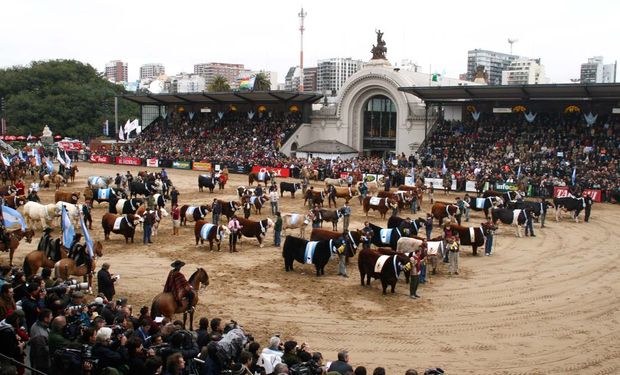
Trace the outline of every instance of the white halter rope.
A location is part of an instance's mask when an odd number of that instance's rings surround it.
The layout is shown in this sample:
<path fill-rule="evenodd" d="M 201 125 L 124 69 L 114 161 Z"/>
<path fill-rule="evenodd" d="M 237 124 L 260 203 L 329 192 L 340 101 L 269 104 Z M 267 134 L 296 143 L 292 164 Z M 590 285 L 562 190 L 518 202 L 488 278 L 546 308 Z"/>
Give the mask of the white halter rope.
<path fill-rule="evenodd" d="M 266 234 L 266 230 L 262 222 L 262 221 L 263 220 L 259 221 L 259 223 L 262 234 Z"/>
<path fill-rule="evenodd" d="M 127 223 L 127 224 L 130 228 L 134 228 L 134 227 L 130 221 L 127 216 L 125 217 L 124 218 Z"/>
<path fill-rule="evenodd" d="M 132 199 L 129 199 L 129 201 L 132 211 L 135 211 L 136 209 L 132 201 Z"/>
<path fill-rule="evenodd" d="M 351 232 L 348 232 L 347 234 L 351 242 L 353 249 L 357 250 L 357 245 L 354 240 L 351 234 Z"/>
<path fill-rule="evenodd" d="M 398 278 L 400 273 L 397 266 L 396 257 L 397 259 L 396 255 L 393 255 L 393 265 L 395 274 L 397 277 Z"/>

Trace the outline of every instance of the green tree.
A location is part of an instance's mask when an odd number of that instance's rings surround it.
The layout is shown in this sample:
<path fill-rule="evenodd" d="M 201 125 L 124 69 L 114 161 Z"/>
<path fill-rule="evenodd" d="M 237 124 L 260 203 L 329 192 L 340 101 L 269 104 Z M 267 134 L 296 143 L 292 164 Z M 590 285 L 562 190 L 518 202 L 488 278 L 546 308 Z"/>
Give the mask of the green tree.
<path fill-rule="evenodd" d="M 208 87 L 208 91 L 213 92 L 223 92 L 230 91 L 231 89 L 229 84 L 225 77 L 221 76 L 222 75 L 218 75 L 216 76 L 215 76 L 213 81 Z"/>
<path fill-rule="evenodd" d="M 269 91 L 271 88 L 271 83 L 267 77 L 266 74 L 261 72 L 256 75 L 255 78 L 253 90 L 256 91 Z"/>
<path fill-rule="evenodd" d="M 0 70 L 0 97 L 5 98 L 8 133 L 25 135 L 30 134 L 39 135 L 45 124 L 49 125 L 53 133 L 85 140 L 102 135 L 102 125 L 106 119 L 113 123 L 114 115 L 114 97 L 126 94 L 125 88 L 108 81 L 90 65 L 73 60 L 52 60 L 50 61 L 36 61 L 27 66 L 17 66 Z M 139 117 L 139 106 L 126 100 L 119 99 L 119 120 Z"/>

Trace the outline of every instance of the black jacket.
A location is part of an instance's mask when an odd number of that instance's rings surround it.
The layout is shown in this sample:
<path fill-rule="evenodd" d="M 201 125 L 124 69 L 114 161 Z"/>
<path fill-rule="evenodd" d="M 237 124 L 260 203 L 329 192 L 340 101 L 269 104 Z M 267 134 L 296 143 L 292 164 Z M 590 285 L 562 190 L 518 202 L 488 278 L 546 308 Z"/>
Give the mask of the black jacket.
<path fill-rule="evenodd" d="M 111 300 L 115 294 L 114 279 L 113 281 L 110 274 L 106 269 L 102 269 L 98 271 L 97 276 L 98 292 L 104 294 L 108 300 Z"/>

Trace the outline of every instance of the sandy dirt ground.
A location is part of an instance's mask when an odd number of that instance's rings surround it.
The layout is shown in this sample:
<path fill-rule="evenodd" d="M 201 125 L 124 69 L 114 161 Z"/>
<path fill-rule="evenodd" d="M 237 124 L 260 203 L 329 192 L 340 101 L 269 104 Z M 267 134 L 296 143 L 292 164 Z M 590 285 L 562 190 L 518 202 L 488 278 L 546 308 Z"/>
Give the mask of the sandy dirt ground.
<path fill-rule="evenodd" d="M 369 287 L 361 287 L 356 258 L 348 267 L 349 279 L 337 276 L 337 259 L 329 262 L 324 276 L 317 279 L 312 266 L 297 264 L 294 272 L 285 273 L 280 249 L 273 246 L 273 233 L 268 231 L 265 248 L 258 248 L 256 239 L 243 239 L 240 253 L 229 253 L 227 242 L 220 252 L 209 252 L 207 247 L 194 246 L 193 225 L 181 228 L 181 236 L 173 237 L 170 217 L 162 224 L 153 245 L 142 245 L 142 232 L 136 233 L 136 243 L 127 245 L 121 236 L 112 234 L 111 240 L 104 243 L 104 255 L 97 263 L 110 262 L 112 274 L 121 274 L 116 295 L 128 297 L 134 306 L 150 305 L 152 297 L 161 291 L 172 260 L 181 258 L 188 264 L 182 269 L 188 277 L 199 265 L 207 270 L 211 281 L 209 287 L 201 290 L 195 322 L 202 316 L 237 320 L 264 345 L 273 333 L 307 343 L 331 361 L 340 349 L 349 349 L 352 366 L 365 365 L 370 372 L 377 366 L 384 366 L 390 374 L 404 373 L 407 368 L 441 367 L 451 374 L 620 374 L 620 249 L 617 226 L 620 221 L 620 207 L 606 204 L 596 204 L 589 224 L 566 219 L 558 224 L 548 217 L 548 229 L 536 228 L 537 238 L 516 238 L 513 228 L 501 228 L 493 257 L 473 257 L 469 247 L 461 255 L 461 275 L 450 277 L 443 263 L 438 275 L 419 289 L 422 299 L 410 300 L 407 286 L 401 278 L 394 295 L 383 296 L 378 279 Z M 198 192 L 196 171 L 169 170 L 170 177 L 181 193 L 180 204 L 210 203 L 215 198 L 234 198 L 236 186 L 247 184 L 247 176 L 234 175 L 223 193 Z M 128 167 L 82 164 L 76 182 L 62 190 L 83 190 L 89 175 L 110 175 L 126 171 Z M 107 204 L 95 204 L 93 238 L 103 240 L 101 217 L 107 210 Z M 303 199 L 292 199 L 287 195 L 280 202 L 282 212 L 304 212 Z M 32 244 L 22 243 L 16 252 L 15 263 L 21 264 L 24 256 L 35 248 L 41 234 L 39 229 Z M 351 229 L 361 228 L 364 219 L 360 203 L 354 199 Z M 43 203 L 53 202 L 53 189 L 41 193 Z M 386 222 L 371 212 L 371 222 L 384 226 Z M 473 212 L 472 225 L 479 225 L 483 214 Z M 437 192 L 436 199 L 453 200 L 456 195 L 446 197 Z M 8 263 L 8 254 L 1 253 L 0 262 Z M 263 217 L 271 213 L 268 205 L 263 210 Z M 427 212 L 430 204 L 425 200 L 423 207 Z M 129 168 L 135 176 L 139 169 Z M 315 188 L 322 188 L 321 183 L 314 183 Z"/>

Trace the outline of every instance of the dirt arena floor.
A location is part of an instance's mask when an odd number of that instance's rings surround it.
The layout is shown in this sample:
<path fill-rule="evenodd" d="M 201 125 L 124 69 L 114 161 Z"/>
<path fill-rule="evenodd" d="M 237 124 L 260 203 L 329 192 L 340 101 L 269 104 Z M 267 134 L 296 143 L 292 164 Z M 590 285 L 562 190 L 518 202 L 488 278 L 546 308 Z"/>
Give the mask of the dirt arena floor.
<path fill-rule="evenodd" d="M 116 287 L 117 296 L 128 297 L 133 306 L 149 305 L 153 296 L 161 291 L 172 261 L 180 258 L 188 264 L 182 269 L 188 277 L 199 265 L 208 271 L 211 283 L 208 288 L 200 290 L 195 323 L 202 316 L 237 320 L 264 345 L 272 334 L 280 333 L 284 339 L 294 338 L 300 343 L 304 341 L 329 360 L 335 360 L 337 351 L 348 348 L 352 366 L 365 365 L 370 373 L 377 366 L 384 366 L 390 374 L 402 374 L 409 368 L 442 367 L 449 374 L 619 374 L 620 369 L 620 247 L 617 227 L 620 220 L 620 207 L 607 204 L 596 204 L 589 223 L 575 223 L 567 218 L 559 224 L 548 217 L 548 229 L 535 228 L 537 237 L 516 238 L 513 228 L 501 228 L 493 257 L 473 257 L 468 246 L 461 255 L 461 275 L 447 277 L 447 268 L 442 264 L 439 274 L 420 287 L 421 300 L 410 300 L 407 286 L 401 279 L 394 295 L 382 296 L 378 279 L 369 287 L 361 287 L 355 258 L 348 268 L 350 278 L 337 277 L 337 261 L 329 261 L 325 276 L 316 278 L 313 267 L 296 263 L 294 272 L 285 273 L 280 249 L 273 246 L 272 231 L 268 232 L 265 248 L 258 248 L 256 239 L 244 239 L 239 253 L 229 253 L 227 242 L 221 252 L 209 252 L 207 247 L 194 246 L 193 225 L 181 228 L 181 236 L 173 238 L 170 217 L 163 222 L 153 245 L 142 245 L 142 232 L 136 233 L 136 243 L 127 245 L 121 236 L 112 234 L 111 240 L 104 243 L 104 256 L 97 261 L 111 263 L 111 273 L 122 275 Z M 197 192 L 197 171 L 168 170 L 170 177 L 181 193 L 180 204 L 211 203 L 214 197 L 229 199 L 235 197 L 237 186 L 247 184 L 247 176 L 233 175 L 224 193 Z M 128 167 L 82 164 L 76 182 L 63 190 L 83 190 L 89 175 L 111 175 L 126 171 Z M 304 212 L 303 199 L 286 196 L 280 201 L 281 212 Z M 104 240 L 100 221 L 108 206 L 95 204 L 93 238 Z M 32 244 L 22 243 L 16 252 L 15 263 L 21 264 L 24 256 L 35 248 L 40 236 L 39 230 Z M 361 228 L 364 219 L 359 202 L 354 199 L 351 229 Z M 43 203 L 53 202 L 53 189 L 41 193 Z M 386 222 L 371 212 L 371 222 L 384 226 Z M 473 212 L 472 225 L 479 225 L 483 214 Z M 441 200 L 453 200 L 456 195 L 435 194 Z M 8 255 L 2 252 L 0 259 L 3 264 L 8 263 Z M 268 205 L 263 211 L 263 217 L 271 213 Z M 429 205 L 425 200 L 423 207 L 427 212 Z M 139 169 L 129 168 L 135 176 Z"/>

